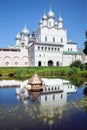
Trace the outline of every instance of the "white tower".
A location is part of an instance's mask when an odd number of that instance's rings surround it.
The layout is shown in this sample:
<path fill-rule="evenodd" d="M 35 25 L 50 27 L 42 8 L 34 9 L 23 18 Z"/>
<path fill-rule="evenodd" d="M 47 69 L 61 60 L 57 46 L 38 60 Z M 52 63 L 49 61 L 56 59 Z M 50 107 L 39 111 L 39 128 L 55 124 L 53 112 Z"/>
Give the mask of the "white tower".
<path fill-rule="evenodd" d="M 20 46 L 21 36 L 19 32 L 18 33 L 15 38 L 16 42 L 16 45 L 17 47 Z"/>
<path fill-rule="evenodd" d="M 47 26 L 47 17 L 45 13 L 44 14 L 42 18 L 43 26 Z"/>
<path fill-rule="evenodd" d="M 58 26 L 59 30 L 61 28 L 63 28 L 63 20 L 61 16 L 59 16 L 58 22 Z"/>
<path fill-rule="evenodd" d="M 29 41 L 29 31 L 26 25 L 26 23 L 22 31 L 21 32 L 22 41 L 25 41 L 25 44 L 26 46 Z"/>

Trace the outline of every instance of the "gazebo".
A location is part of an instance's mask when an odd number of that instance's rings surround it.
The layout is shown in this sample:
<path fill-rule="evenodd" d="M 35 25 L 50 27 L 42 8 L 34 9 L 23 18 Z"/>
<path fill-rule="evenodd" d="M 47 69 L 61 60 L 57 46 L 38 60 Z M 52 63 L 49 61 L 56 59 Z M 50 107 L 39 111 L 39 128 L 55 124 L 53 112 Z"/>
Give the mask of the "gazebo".
<path fill-rule="evenodd" d="M 28 84 L 31 85 L 31 90 L 42 90 L 43 88 L 43 80 L 35 73 L 29 80 Z"/>

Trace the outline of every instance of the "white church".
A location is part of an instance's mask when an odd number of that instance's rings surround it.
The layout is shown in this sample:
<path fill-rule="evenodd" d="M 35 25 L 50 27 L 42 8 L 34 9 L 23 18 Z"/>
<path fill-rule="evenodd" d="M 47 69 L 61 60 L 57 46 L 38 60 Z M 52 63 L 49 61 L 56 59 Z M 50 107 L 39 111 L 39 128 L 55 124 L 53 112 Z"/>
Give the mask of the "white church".
<path fill-rule="evenodd" d="M 73 61 L 78 60 L 84 62 L 84 56 L 82 52 L 77 50 L 77 44 L 67 39 L 67 31 L 63 26 L 63 20 L 61 16 L 60 15 L 58 21 L 55 20 L 55 15 L 51 8 L 50 8 L 47 14 L 44 13 L 43 17 L 42 18 L 39 23 L 39 26 L 35 34 L 33 30 L 31 34 L 30 34 L 29 30 L 25 24 L 24 29 L 23 27 L 22 31 L 18 32 L 18 33 L 15 38 L 16 42 L 17 43 L 13 46 L 12 46 L 5 48 L 0 48 L 0 67 L 11 67 L 20 66 L 18 67 L 25 66 L 23 67 L 28 66 L 69 66 Z"/>

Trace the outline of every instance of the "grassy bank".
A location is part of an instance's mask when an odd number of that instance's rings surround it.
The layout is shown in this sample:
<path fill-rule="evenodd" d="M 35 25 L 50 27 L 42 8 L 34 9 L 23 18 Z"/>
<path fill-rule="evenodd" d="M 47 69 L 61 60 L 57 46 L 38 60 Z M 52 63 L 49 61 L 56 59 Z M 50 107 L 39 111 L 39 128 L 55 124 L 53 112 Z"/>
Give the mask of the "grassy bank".
<path fill-rule="evenodd" d="M 79 85 L 79 83 L 83 82 L 84 80 L 86 83 L 87 79 L 87 70 L 82 70 L 78 68 L 72 67 L 73 68 L 67 67 L 12 67 L 8 68 L 2 67 L 4 68 L 0 68 L 0 79 L 12 79 L 12 78 L 23 80 L 29 78 L 35 73 L 36 73 L 41 77 L 51 77 L 52 79 L 52 77 L 56 78 L 54 77 L 62 78 L 70 80 L 75 84 L 75 83 Z"/>

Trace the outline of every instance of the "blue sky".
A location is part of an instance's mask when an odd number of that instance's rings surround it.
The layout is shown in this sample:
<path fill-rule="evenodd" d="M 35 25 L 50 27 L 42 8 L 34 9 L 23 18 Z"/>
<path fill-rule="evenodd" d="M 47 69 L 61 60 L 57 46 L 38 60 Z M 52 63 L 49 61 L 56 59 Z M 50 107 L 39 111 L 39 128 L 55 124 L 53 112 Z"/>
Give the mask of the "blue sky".
<path fill-rule="evenodd" d="M 38 24 L 44 13 L 44 7 L 46 15 L 49 10 L 50 6 L 50 1 L 51 1 L 52 9 L 54 11 L 56 18 L 57 21 L 58 19 L 60 11 L 64 22 L 64 26 L 67 30 L 68 37 L 69 41 L 70 39 L 78 45 L 78 48 L 83 48 L 84 46 L 84 44 L 83 44 L 86 39 L 85 38 L 85 32 L 87 29 L 87 0 L 5 0 L 0 0 L 0 47 L 6 47 L 9 45 L 14 45 L 15 43 L 15 37 L 18 31 L 21 31 L 25 24 L 26 23 L 31 33 L 32 30 L 36 31 L 38 27 Z"/>

